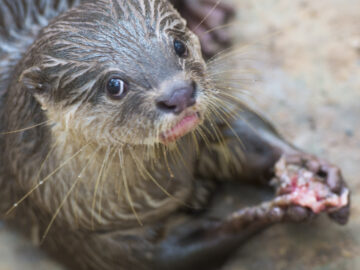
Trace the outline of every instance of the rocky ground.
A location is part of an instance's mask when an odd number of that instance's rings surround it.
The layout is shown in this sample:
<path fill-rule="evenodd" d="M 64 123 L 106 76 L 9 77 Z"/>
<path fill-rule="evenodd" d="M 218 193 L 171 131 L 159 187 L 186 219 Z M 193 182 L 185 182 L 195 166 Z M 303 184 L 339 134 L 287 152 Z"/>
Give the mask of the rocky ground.
<path fill-rule="evenodd" d="M 345 227 L 340 227 L 329 222 L 327 218 L 323 217 L 310 224 L 302 225 L 277 226 L 254 238 L 250 243 L 240 250 L 233 262 L 223 269 L 230 270 L 280 270 L 284 269 L 301 270 L 305 269 L 320 270 L 351 270 L 360 268 L 360 218 L 359 214 L 360 166 L 360 0 L 321 0 L 317 1 L 305 0 L 265 0 L 261 1 L 245 0 L 234 0 L 239 9 L 238 24 L 234 27 L 240 42 L 251 43 L 255 41 L 254 50 L 258 53 L 260 81 L 252 92 L 252 98 L 266 115 L 272 119 L 284 135 L 301 148 L 327 159 L 340 166 L 352 190 L 352 216 L 349 224 Z"/>
<path fill-rule="evenodd" d="M 248 0 L 232 0 L 237 6 L 239 13 L 236 23 L 231 26 L 237 38 L 237 44 L 245 44 L 258 70 L 256 83 L 250 87 L 250 98 L 274 122 L 284 135 L 298 146 L 310 152 L 325 158 L 340 166 L 352 190 L 352 217 L 350 222 L 345 228 L 333 224 L 324 216 L 310 224 L 298 225 L 279 225 L 257 236 L 241 249 L 223 270 L 281 270 L 285 269 L 298 270 L 351 270 L 360 268 L 360 121 L 360 0 L 264 0 L 260 1 Z M 0 227 L 0 270 L 56 270 L 61 268 L 42 255 L 27 242 L 4 227 Z M 241 66 L 242 55 L 238 60 Z"/>

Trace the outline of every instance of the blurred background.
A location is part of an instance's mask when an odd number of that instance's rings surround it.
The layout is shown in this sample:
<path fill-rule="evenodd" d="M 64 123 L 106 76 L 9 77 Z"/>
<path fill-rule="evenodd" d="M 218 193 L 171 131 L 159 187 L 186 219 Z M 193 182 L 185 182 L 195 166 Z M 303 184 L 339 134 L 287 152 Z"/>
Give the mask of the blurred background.
<path fill-rule="evenodd" d="M 301 148 L 339 165 L 352 191 L 352 216 L 349 224 L 344 228 L 332 223 L 324 216 L 309 224 L 276 226 L 256 237 L 238 251 L 237 255 L 225 269 L 230 270 L 306 270 L 347 270 L 360 269 L 360 90 L 360 0 L 352 0 L 233 0 L 238 12 L 237 25 L 232 27 L 239 43 L 252 44 L 257 56 L 257 68 L 260 78 L 251 91 L 250 97 L 265 114 L 274 123 L 284 136 Z"/>
<path fill-rule="evenodd" d="M 284 136 L 301 148 L 326 159 L 340 166 L 352 190 L 352 216 L 349 224 L 343 228 L 332 223 L 324 216 L 309 224 L 276 226 L 256 236 L 240 250 L 223 270 L 306 270 L 349 270 L 360 269 L 360 159 L 360 0 L 355 0 L 227 0 L 236 6 L 238 13 L 236 22 L 230 28 L 236 39 L 235 44 L 245 44 L 256 58 L 257 80 L 250 88 L 249 97 L 276 125 Z M 29 243 L 0 224 L 0 270 L 60 270 L 61 268 L 43 255 Z M 239 56 L 239 66 L 243 65 Z"/>

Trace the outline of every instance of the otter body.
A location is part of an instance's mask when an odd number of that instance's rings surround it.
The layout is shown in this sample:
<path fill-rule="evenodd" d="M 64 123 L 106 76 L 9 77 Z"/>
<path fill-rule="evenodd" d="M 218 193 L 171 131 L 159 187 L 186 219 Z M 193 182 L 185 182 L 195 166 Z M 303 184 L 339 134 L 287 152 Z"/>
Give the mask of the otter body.
<path fill-rule="evenodd" d="M 272 126 L 243 104 L 234 101 L 236 94 L 217 87 L 202 56 L 199 40 L 186 26 L 186 22 L 167 0 L 39 1 L 13 1 L 1 0 L 0 5 L 0 28 L 1 46 L 0 56 L 1 130 L 0 145 L 3 152 L 0 158 L 1 213 L 7 212 L 6 218 L 24 221 L 38 227 L 44 249 L 74 269 L 190 269 L 199 269 L 220 263 L 247 237 L 264 227 L 295 217 L 288 214 L 288 207 L 261 206 L 261 212 L 250 209 L 239 214 L 233 222 L 228 219 L 215 221 L 183 209 L 206 209 L 216 181 L 262 180 L 271 178 L 273 166 L 282 155 L 302 158 L 316 163 L 316 158 L 311 157 L 294 148 L 280 137 Z M 345 189 L 340 175 L 329 180 L 329 186 L 339 193 Z M 307 212 L 299 207 L 295 220 L 306 218 Z M 342 222 L 346 221 L 348 213 L 343 211 L 336 218 Z"/>

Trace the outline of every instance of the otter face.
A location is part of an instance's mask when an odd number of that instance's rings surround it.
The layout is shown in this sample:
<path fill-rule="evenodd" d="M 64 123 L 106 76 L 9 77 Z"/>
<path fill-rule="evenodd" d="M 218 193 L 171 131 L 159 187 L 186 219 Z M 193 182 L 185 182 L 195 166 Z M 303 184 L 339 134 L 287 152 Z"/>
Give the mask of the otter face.
<path fill-rule="evenodd" d="M 200 44 L 197 37 L 187 28 L 185 22 L 167 0 L 144 1 L 140 0 L 104 0 L 82 5 L 62 15 L 42 31 L 37 41 L 31 48 L 25 63 L 28 68 L 21 77 L 26 88 L 32 90 L 37 100 L 46 112 L 49 119 L 55 123 L 53 130 L 63 131 L 87 142 L 95 142 L 102 145 L 135 144 L 153 145 L 159 143 L 168 144 L 197 128 L 205 116 L 207 109 L 206 101 L 212 90 L 205 76 L 206 67 L 201 54 Z"/>

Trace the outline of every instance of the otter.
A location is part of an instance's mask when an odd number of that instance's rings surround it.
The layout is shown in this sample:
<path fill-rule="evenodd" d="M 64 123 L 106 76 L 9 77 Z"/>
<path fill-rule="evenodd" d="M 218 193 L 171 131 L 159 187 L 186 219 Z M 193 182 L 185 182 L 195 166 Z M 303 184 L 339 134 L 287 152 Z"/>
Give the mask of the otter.
<path fill-rule="evenodd" d="M 258 231 L 278 223 L 304 221 L 321 212 L 326 212 L 338 224 L 345 224 L 349 216 L 349 192 L 338 168 L 325 161 L 299 150 L 284 139 L 266 119 L 244 103 L 238 95 L 241 90 L 224 87 L 211 75 L 214 61 L 205 62 L 198 37 L 190 30 L 173 4 L 181 11 L 199 7 L 201 1 L 170 2 L 165 0 L 57 0 L 40 1 L 30 0 L 0 0 L 0 64 L 1 68 L 0 87 L 0 150 L 0 209 L 4 219 L 37 227 L 43 249 L 72 269 L 217 269 L 241 243 Z M 215 219 L 206 215 L 211 198 L 221 183 L 245 181 L 268 184 L 273 177 L 277 178 L 282 186 L 274 200 L 240 210 L 221 219 Z M 283 166 L 283 172 L 290 165 L 313 175 L 308 181 L 318 184 L 330 194 L 345 199 L 338 203 L 321 205 L 321 210 L 317 211 L 296 199 L 285 196 L 283 174 L 279 175 L 279 161 Z"/>

